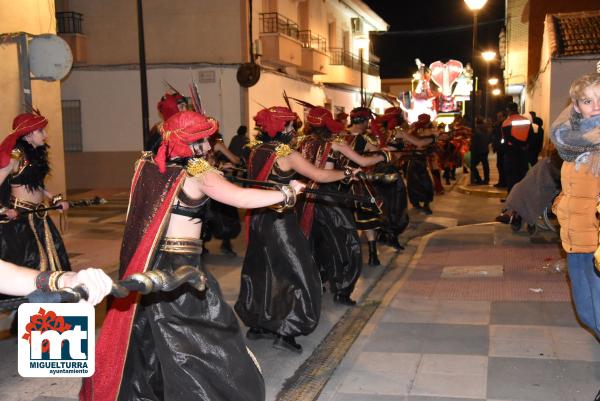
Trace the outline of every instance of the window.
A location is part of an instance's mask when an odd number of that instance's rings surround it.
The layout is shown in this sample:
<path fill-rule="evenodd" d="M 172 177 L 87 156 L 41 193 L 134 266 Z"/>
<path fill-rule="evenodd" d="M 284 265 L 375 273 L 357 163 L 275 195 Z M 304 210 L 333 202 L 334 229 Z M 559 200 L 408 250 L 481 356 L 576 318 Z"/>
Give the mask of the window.
<path fill-rule="evenodd" d="M 82 134 L 81 105 L 80 100 L 62 100 L 63 135 L 64 141 L 64 150 L 68 152 L 82 152 Z"/>

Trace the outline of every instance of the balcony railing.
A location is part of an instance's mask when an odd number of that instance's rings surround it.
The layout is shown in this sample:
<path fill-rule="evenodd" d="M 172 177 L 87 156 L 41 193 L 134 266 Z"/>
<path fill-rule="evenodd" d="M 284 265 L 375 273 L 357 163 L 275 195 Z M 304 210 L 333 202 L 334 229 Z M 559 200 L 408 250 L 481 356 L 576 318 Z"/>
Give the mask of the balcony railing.
<path fill-rule="evenodd" d="M 298 24 L 286 17 L 276 12 L 270 13 L 259 13 L 260 33 L 279 33 L 288 36 L 297 40 L 300 40 L 300 32 Z"/>
<path fill-rule="evenodd" d="M 329 48 L 330 56 L 330 65 L 343 65 L 352 69 L 359 71 L 361 70 L 361 65 L 359 56 L 357 56 L 341 48 Z M 373 76 L 379 76 L 380 72 L 379 65 L 371 62 L 367 62 L 363 60 L 363 72 Z"/>
<path fill-rule="evenodd" d="M 60 34 L 72 34 L 74 33 L 83 34 L 83 29 L 82 25 L 83 19 L 83 14 L 74 12 L 56 12 L 57 26 L 57 32 Z"/>
<path fill-rule="evenodd" d="M 300 30 L 300 40 L 303 44 L 303 47 L 316 49 L 323 52 L 327 52 L 327 43 L 325 38 L 317 34 L 313 34 L 310 30 Z"/>

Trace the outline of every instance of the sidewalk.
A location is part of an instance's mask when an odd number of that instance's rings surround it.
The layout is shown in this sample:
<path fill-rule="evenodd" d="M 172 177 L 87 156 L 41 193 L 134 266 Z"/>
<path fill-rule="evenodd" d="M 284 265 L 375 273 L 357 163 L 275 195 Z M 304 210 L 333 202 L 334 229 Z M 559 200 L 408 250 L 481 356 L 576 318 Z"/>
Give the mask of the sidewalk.
<path fill-rule="evenodd" d="M 591 401 L 600 387 L 600 345 L 591 334 L 578 325 L 571 305 L 564 263 L 555 235 L 547 234 L 531 237 L 524 233 L 514 234 L 508 226 L 496 223 L 456 227 L 435 232 L 418 241 L 418 250 L 405 271 L 391 273 L 380 281 L 392 280 L 395 284 L 384 296 L 379 307 L 333 376 L 318 401 L 456 401 L 460 400 L 483 401 Z"/>

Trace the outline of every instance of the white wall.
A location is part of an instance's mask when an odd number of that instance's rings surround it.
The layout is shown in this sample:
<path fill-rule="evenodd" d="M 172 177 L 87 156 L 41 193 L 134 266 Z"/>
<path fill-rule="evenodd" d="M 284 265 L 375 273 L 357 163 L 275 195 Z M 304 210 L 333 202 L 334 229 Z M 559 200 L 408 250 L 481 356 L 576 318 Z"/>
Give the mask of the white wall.
<path fill-rule="evenodd" d="M 251 130 L 254 126 L 252 118 L 260 110 L 264 107 L 279 106 L 284 106 L 285 102 L 281 96 L 284 88 L 288 96 L 297 98 L 310 103 L 316 106 L 323 106 L 326 101 L 330 101 L 333 107 L 338 106 L 344 107 L 347 112 L 360 104 L 360 97 L 359 92 L 328 87 L 321 85 L 312 84 L 287 78 L 285 76 L 263 71 L 260 80 L 256 85 L 249 89 L 249 115 L 250 119 L 249 126 Z M 303 107 L 292 101 L 292 108 L 302 119 L 304 111 Z"/>
<path fill-rule="evenodd" d="M 142 131 L 139 70 L 135 69 L 120 69 L 88 70 L 80 69 L 72 72 L 62 84 L 62 98 L 66 100 L 81 100 L 83 139 L 83 151 L 136 151 L 142 149 Z M 227 141 L 234 134 L 241 122 L 240 98 L 240 90 L 235 77 L 236 69 L 227 67 L 216 67 L 204 68 L 194 67 L 190 69 L 161 67 L 148 70 L 148 89 L 150 120 L 150 126 L 159 121 L 159 117 L 156 106 L 160 98 L 169 88 L 164 84 L 165 80 L 185 95 L 190 96 L 188 87 L 192 74 L 198 82 L 198 72 L 201 70 L 214 72 L 214 83 L 198 83 L 200 93 L 206 113 L 220 121 L 222 133 Z"/>
<path fill-rule="evenodd" d="M 552 84 L 551 88 L 550 109 L 550 119 L 544 123 L 549 127 L 551 122 L 559 116 L 560 112 L 569 104 L 569 89 L 572 82 L 582 75 L 592 73 L 596 71 L 596 64 L 600 58 L 600 55 L 588 60 L 578 59 L 556 59 L 552 61 L 551 78 Z"/>

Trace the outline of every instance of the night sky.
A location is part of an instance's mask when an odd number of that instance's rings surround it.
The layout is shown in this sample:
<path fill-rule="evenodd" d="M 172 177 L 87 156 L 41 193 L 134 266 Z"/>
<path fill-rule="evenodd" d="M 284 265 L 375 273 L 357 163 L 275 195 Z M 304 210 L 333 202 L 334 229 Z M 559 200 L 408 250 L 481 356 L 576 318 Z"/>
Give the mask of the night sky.
<path fill-rule="evenodd" d="M 388 33 L 372 36 L 372 51 L 381 58 L 381 78 L 408 78 L 417 70 L 413 59 L 418 58 L 427 65 L 437 60 L 446 61 L 451 58 L 466 63 L 470 61 L 472 48 L 472 30 L 473 14 L 462 0 L 363 0 L 390 25 Z M 505 22 L 501 21 L 492 22 L 504 18 L 504 0 L 489 0 L 478 15 L 478 45 L 480 51 L 488 49 L 498 50 L 498 35 Z M 442 29 L 451 29 L 445 32 L 430 32 Z"/>

